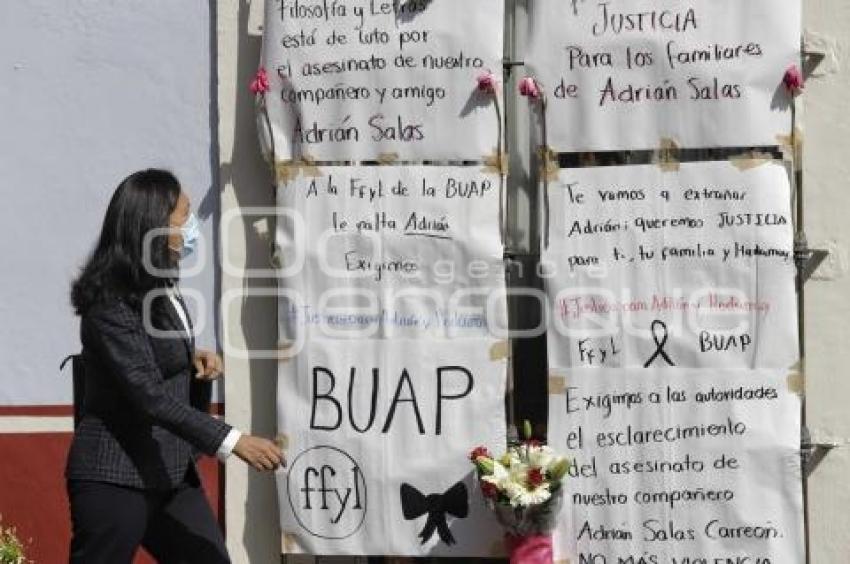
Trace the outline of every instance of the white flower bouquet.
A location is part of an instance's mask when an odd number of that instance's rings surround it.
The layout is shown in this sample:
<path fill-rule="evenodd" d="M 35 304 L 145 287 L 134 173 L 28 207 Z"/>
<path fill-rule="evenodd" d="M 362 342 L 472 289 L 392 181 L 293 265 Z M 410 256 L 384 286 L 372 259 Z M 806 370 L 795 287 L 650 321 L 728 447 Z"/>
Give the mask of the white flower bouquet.
<path fill-rule="evenodd" d="M 552 562 L 551 533 L 555 528 L 562 501 L 562 482 L 569 470 L 570 464 L 566 458 L 559 456 L 549 447 L 531 439 L 530 425 L 526 422 L 524 427 L 526 439 L 518 444 L 510 445 L 505 453 L 498 457 L 494 456 L 484 447 L 478 447 L 471 452 L 470 459 L 475 467 L 481 490 L 486 502 L 506 532 L 506 542 L 513 564 L 547 563 Z"/>

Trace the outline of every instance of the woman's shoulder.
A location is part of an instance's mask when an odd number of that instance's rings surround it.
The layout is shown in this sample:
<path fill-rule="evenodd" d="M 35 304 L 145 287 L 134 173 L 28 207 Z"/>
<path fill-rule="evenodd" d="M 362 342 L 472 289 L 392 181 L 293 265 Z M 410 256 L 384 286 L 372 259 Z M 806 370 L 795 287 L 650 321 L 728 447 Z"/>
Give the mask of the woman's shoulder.
<path fill-rule="evenodd" d="M 129 303 L 125 298 L 116 296 L 110 296 L 93 303 L 81 314 L 81 323 L 88 323 L 109 322 L 123 324 L 134 324 L 141 321 L 141 315 L 134 306 Z"/>

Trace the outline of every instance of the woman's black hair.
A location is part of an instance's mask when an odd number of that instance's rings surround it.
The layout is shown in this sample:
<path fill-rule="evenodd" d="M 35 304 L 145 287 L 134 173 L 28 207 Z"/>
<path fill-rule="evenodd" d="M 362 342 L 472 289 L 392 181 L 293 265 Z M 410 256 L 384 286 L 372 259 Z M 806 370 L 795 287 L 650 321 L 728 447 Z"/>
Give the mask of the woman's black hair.
<path fill-rule="evenodd" d="M 90 257 L 71 287 L 71 302 L 77 314 L 82 315 L 93 305 L 114 298 L 119 298 L 138 308 L 148 291 L 165 285 L 171 278 L 159 275 L 151 268 L 174 271 L 177 267 L 177 259 L 168 246 L 168 239 L 164 234 L 145 241 L 146 234 L 155 229 L 169 227 L 169 217 L 175 208 L 181 191 L 180 183 L 173 174 L 165 170 L 148 169 L 132 173 L 119 184 L 112 197 L 107 210 L 99 239 Z M 143 246 L 149 244 L 149 265 L 144 264 Z"/>

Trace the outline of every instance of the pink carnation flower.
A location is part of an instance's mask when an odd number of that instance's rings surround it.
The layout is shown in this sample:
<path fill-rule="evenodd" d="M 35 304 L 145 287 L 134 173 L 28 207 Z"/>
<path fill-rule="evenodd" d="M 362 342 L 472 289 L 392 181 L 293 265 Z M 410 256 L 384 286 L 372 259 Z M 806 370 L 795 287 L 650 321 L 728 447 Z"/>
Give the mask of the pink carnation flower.
<path fill-rule="evenodd" d="M 471 452 L 469 457 L 472 462 L 475 462 L 479 457 L 492 458 L 491 454 L 487 448 L 483 446 L 478 446 Z"/>
<path fill-rule="evenodd" d="M 521 95 L 533 99 L 539 99 L 542 95 L 541 91 L 538 84 L 534 78 L 530 77 L 524 77 L 519 83 L 519 91 Z"/>
<path fill-rule="evenodd" d="M 796 65 L 791 65 L 786 71 L 783 78 L 783 83 L 787 91 L 793 96 L 795 96 L 801 93 L 804 87 L 804 80 L 801 72 Z"/>
<path fill-rule="evenodd" d="M 270 90 L 270 86 L 267 73 L 265 68 L 260 67 L 255 76 L 251 82 L 249 87 L 251 92 L 256 95 L 265 93 Z"/>
<path fill-rule="evenodd" d="M 477 86 L 479 91 L 490 94 L 496 94 L 497 81 L 495 76 L 489 71 L 487 71 L 480 74 L 477 78 Z"/>

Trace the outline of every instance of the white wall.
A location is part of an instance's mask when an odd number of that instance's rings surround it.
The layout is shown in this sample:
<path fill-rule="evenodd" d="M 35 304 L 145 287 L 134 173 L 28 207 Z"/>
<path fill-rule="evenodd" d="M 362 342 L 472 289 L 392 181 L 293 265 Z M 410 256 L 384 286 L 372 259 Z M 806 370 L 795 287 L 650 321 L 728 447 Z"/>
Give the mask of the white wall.
<path fill-rule="evenodd" d="M 805 301 L 807 419 L 815 441 L 834 442 L 839 444 L 813 473 L 809 481 L 810 540 L 811 562 L 815 564 L 838 564 L 848 561 L 850 548 L 850 453 L 847 448 L 850 435 L 850 410 L 847 405 L 850 397 L 850 282 L 847 275 L 847 246 L 850 241 L 850 156 L 847 139 L 850 134 L 850 115 L 847 98 L 850 84 L 847 60 L 850 49 L 850 4 L 844 0 L 807 0 L 804 4 L 804 28 L 816 44 L 825 48 L 827 56 L 807 85 L 803 96 L 805 224 L 811 246 L 831 249 L 833 255 L 806 288 Z"/>
<path fill-rule="evenodd" d="M 248 85 L 257 68 L 262 40 L 263 3 L 258 1 L 217 0 L 218 49 L 218 76 L 220 167 L 222 213 L 257 206 L 273 206 L 275 201 L 270 174 L 261 156 L 254 114 L 253 96 L 248 92 Z M 276 489 L 272 474 L 260 474 L 232 456 L 226 467 L 225 494 L 226 532 L 229 552 L 234 563 L 279 564 L 281 547 Z M 274 361 L 246 360 L 226 349 L 225 362 L 228 374 L 225 379 L 226 421 L 243 431 L 269 438 L 274 437 L 276 430 L 276 365 Z M 277 337 L 276 299 L 255 297 L 223 305 L 231 321 L 225 329 L 224 338 L 228 348 L 243 350 L 274 349 Z M 262 227 L 254 224 L 258 218 L 247 217 L 221 227 L 221 236 L 231 250 L 223 257 L 236 267 L 269 268 L 269 242 Z M 222 280 L 223 291 L 275 287 L 274 280 L 260 280 L 228 275 L 225 270 Z"/>
<path fill-rule="evenodd" d="M 211 20 L 207 0 L 20 0 L 0 2 L 0 256 L 3 264 L 0 285 L 0 404 L 66 404 L 71 402 L 70 375 L 58 372 L 61 358 L 79 350 L 78 325 L 69 305 L 69 283 L 96 240 L 108 200 L 119 181 L 131 171 L 150 166 L 167 167 L 177 174 L 204 220 L 204 233 L 210 238 L 219 195 L 212 185 L 218 159 L 213 144 L 215 106 L 212 101 Z M 187 283 L 211 298 L 215 294 L 213 267 Z M 207 325 L 198 343 L 210 346 L 214 341 L 213 301 L 207 306 Z"/>

